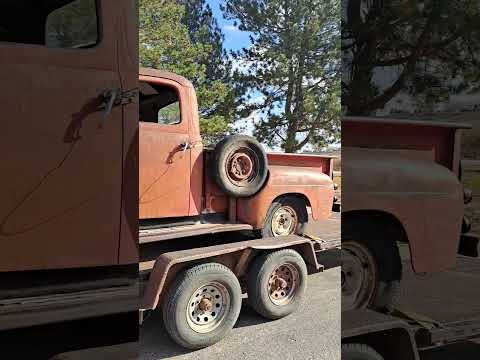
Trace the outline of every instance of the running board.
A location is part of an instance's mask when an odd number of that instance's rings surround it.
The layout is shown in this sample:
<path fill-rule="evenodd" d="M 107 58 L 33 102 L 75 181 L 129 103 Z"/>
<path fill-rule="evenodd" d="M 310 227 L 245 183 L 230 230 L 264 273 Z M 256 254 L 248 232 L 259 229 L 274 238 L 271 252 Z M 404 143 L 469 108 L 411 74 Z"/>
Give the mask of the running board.
<path fill-rule="evenodd" d="M 225 232 L 248 230 L 253 230 L 252 226 L 247 224 L 227 223 L 201 223 L 199 224 L 169 227 L 168 228 L 144 229 L 139 230 L 139 244 L 168 240 L 178 238 Z"/>
<path fill-rule="evenodd" d="M 137 283 L 130 285 L 98 289 L 48 295 L 6 299 L 0 300 L 0 330 L 18 328 L 50 323 L 80 319 L 134 311 L 138 311 L 139 295 L 139 288 Z"/>

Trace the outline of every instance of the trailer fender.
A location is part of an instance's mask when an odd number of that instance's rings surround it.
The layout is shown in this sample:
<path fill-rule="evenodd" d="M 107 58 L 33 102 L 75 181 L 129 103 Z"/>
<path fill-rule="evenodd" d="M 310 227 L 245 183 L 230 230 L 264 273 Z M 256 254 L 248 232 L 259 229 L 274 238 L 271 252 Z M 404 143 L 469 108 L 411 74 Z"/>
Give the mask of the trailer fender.
<path fill-rule="evenodd" d="M 318 263 L 312 241 L 306 238 L 292 235 L 279 238 L 265 238 L 198 248 L 170 252 L 160 255 L 155 261 L 143 294 L 140 306 L 140 310 L 150 310 L 155 309 L 160 302 L 163 291 L 169 283 L 179 271 L 190 265 L 203 262 L 207 260 L 222 263 L 227 266 L 234 272 L 236 276 L 242 276 L 246 271 L 250 262 L 259 252 L 276 250 L 286 248 L 291 248 L 297 250 L 302 256 L 311 272 L 323 271 L 323 266 Z"/>

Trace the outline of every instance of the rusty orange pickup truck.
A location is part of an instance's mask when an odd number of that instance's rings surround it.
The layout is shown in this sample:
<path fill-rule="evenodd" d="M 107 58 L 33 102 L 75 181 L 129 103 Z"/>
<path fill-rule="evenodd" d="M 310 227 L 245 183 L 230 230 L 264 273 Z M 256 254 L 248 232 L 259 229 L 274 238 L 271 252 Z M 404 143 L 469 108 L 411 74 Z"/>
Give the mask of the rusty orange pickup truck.
<path fill-rule="evenodd" d="M 305 224 L 308 220 L 307 207 L 311 208 L 312 219 L 329 218 L 332 209 L 334 186 L 332 179 L 332 157 L 312 155 L 266 153 L 260 144 L 252 137 L 241 135 L 230 136 L 219 142 L 214 149 L 204 148 L 199 127 L 199 118 L 195 90 L 188 80 L 175 74 L 151 69 L 140 69 L 140 112 L 139 211 L 142 241 L 155 241 L 196 234 L 247 229 L 259 230 L 264 237 L 302 234 Z"/>
<path fill-rule="evenodd" d="M 478 237 L 469 232 L 469 221 L 464 214 L 465 205 L 473 199 L 471 191 L 463 187 L 461 180 L 461 132 L 470 128 L 468 124 L 438 121 L 365 117 L 347 117 L 342 120 L 342 154 L 343 158 L 342 185 L 342 310 L 356 309 L 368 306 L 381 309 L 392 307 L 398 294 L 402 273 L 402 264 L 398 243 L 408 244 L 411 256 L 411 265 L 416 273 L 433 273 L 455 268 L 457 253 L 477 258 Z"/>

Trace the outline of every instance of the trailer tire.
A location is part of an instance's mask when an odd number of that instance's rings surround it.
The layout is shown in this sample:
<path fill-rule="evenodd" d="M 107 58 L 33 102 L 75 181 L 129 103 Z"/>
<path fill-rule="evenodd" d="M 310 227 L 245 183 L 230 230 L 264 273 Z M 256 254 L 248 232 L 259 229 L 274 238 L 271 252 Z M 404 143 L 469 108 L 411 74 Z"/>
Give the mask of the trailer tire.
<path fill-rule="evenodd" d="M 342 344 L 341 349 L 341 356 L 342 360 L 385 360 L 381 355 L 368 345 L 355 343 L 351 343 L 349 344 Z"/>
<path fill-rule="evenodd" d="M 165 328 L 173 340 L 178 344 L 189 349 L 200 349 L 211 345 L 219 341 L 229 333 L 237 321 L 240 311 L 242 302 L 241 295 L 241 288 L 237 278 L 230 269 L 223 265 L 216 263 L 208 263 L 195 266 L 180 273 L 171 285 L 165 296 L 162 309 Z"/>
<path fill-rule="evenodd" d="M 247 290 L 249 303 L 254 310 L 263 317 L 270 319 L 278 319 L 286 316 L 297 310 L 303 300 L 306 289 L 307 275 L 308 274 L 306 265 L 299 253 L 291 249 L 284 249 L 257 257 L 247 275 Z"/>
<path fill-rule="evenodd" d="M 271 237 L 284 236 L 294 234 L 299 235 L 303 235 L 308 219 L 308 215 L 305 202 L 303 199 L 293 196 L 284 196 L 274 200 L 268 209 L 263 228 L 261 230 L 261 237 Z M 283 224 L 287 223 L 287 228 L 283 227 L 278 222 L 283 219 Z M 292 226 L 288 226 L 288 222 L 292 224 Z"/>
<path fill-rule="evenodd" d="M 402 271 L 401 259 L 396 241 L 398 237 L 398 229 L 385 222 L 370 222 L 364 219 L 342 221 L 342 311 L 369 307 L 385 313 L 391 312 L 398 301 Z"/>
<path fill-rule="evenodd" d="M 213 177 L 215 182 L 223 192 L 230 196 L 238 198 L 251 196 L 257 193 L 263 186 L 266 180 L 268 172 L 268 162 L 266 153 L 261 144 L 255 138 L 244 135 L 233 135 L 225 138 L 217 144 L 214 151 L 213 168 Z"/>

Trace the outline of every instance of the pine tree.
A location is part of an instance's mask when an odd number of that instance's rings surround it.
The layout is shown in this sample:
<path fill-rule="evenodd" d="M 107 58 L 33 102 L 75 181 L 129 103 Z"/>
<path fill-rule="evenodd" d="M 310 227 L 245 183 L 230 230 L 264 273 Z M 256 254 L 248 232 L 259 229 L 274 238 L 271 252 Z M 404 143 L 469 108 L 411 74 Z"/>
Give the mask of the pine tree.
<path fill-rule="evenodd" d="M 252 32 L 251 46 L 233 54 L 236 61 L 242 64 L 242 70 L 236 71 L 234 80 L 241 86 L 243 103 L 238 113 L 238 117 L 246 117 L 254 113 L 260 114 L 260 120 L 255 129 L 255 136 L 272 146 L 279 145 L 287 152 L 297 152 L 310 143 L 316 148 L 338 140 L 339 136 L 340 110 L 340 28 L 339 0 L 227 0 L 223 10 L 227 18 L 237 21 L 240 30 Z M 254 102 L 251 98 L 252 94 L 260 94 Z"/>
<path fill-rule="evenodd" d="M 207 143 L 215 142 L 230 130 L 229 119 L 219 110 L 229 96 L 229 88 L 226 82 L 221 79 L 213 79 L 208 76 L 208 64 L 216 51 L 215 46 L 200 37 L 200 33 L 206 32 L 204 28 L 199 30 L 199 37 L 192 41 L 189 29 L 182 21 L 186 16 L 185 6 L 171 0 L 140 0 L 139 48 L 140 62 L 142 66 L 170 71 L 185 77 L 191 81 L 195 87 L 198 99 L 202 135 Z"/>

